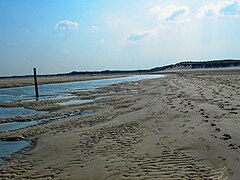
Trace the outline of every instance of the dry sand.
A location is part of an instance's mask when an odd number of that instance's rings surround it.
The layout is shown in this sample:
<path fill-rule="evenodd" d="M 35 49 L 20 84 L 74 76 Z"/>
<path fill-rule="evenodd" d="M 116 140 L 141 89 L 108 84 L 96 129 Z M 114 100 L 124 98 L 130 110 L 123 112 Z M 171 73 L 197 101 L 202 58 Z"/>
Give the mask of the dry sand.
<path fill-rule="evenodd" d="M 83 105 L 66 106 L 61 109 L 66 112 L 83 108 L 96 109 L 96 113 L 75 117 L 69 117 L 64 119 L 19 130 L 0 134 L 0 137 L 15 136 L 22 136 L 35 142 L 31 150 L 15 155 L 6 162 L 0 165 L 0 179 L 112 179 L 240 179 L 240 74 L 221 73 L 212 75 L 202 75 L 188 73 L 184 74 L 169 75 L 163 78 L 114 85 L 96 90 L 88 94 L 107 98 Z M 47 106 L 43 102 L 41 106 Z M 80 97 L 87 94 L 79 95 Z"/>

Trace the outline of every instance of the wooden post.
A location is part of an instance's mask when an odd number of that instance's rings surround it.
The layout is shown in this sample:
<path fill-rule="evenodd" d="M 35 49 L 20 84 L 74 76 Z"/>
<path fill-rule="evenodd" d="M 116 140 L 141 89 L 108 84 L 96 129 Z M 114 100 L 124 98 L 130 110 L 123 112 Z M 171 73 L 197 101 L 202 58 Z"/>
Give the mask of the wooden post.
<path fill-rule="evenodd" d="M 35 91 L 36 99 L 38 100 L 39 95 L 38 90 L 37 77 L 36 68 L 33 68 L 34 74 L 34 79 L 35 87 Z"/>

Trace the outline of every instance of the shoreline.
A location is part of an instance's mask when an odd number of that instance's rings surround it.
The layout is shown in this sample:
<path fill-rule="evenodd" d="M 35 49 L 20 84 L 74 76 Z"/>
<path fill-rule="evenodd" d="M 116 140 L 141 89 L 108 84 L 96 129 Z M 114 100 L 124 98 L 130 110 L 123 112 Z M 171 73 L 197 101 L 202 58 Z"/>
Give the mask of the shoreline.
<path fill-rule="evenodd" d="M 239 161 L 240 145 L 238 120 L 240 112 L 240 74 L 221 73 L 219 74 L 176 74 L 157 79 L 152 79 L 111 85 L 94 90 L 91 94 L 107 97 L 94 102 L 75 106 L 67 106 L 67 109 L 96 108 L 96 112 L 85 116 L 71 117 L 11 132 L 0 133 L 0 136 L 21 135 L 30 140 L 37 139 L 37 145 L 33 149 L 14 156 L 11 160 L 0 165 L 1 169 L 0 178 L 38 178 L 79 179 L 123 179 L 144 178 L 148 179 L 155 178 L 165 179 L 194 178 L 236 179 L 240 176 Z"/>
<path fill-rule="evenodd" d="M 124 77 L 138 75 L 155 75 L 153 74 L 161 75 L 182 74 L 212 74 L 212 75 L 217 74 L 227 73 L 232 74 L 240 74 L 240 67 L 228 67 L 226 68 L 210 68 L 202 69 L 204 68 L 198 69 L 178 69 L 159 71 L 148 73 L 128 73 L 122 74 L 94 75 L 81 75 L 59 76 L 46 76 L 48 75 L 42 76 L 38 76 L 38 83 L 39 85 L 50 84 L 60 83 L 71 82 L 83 81 L 94 80 Z M 3 77 L 5 78 L 0 78 L 0 89 L 8 88 L 21 87 L 28 86 L 32 86 L 34 85 L 34 81 L 33 77 Z"/>

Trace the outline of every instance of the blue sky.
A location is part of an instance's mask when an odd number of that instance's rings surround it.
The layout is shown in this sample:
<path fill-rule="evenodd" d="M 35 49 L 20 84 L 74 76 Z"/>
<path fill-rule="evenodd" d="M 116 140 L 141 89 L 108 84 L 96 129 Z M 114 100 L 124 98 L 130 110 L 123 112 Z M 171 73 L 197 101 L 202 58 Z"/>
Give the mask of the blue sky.
<path fill-rule="evenodd" d="M 198 60 L 221 59 L 229 58 L 234 59 L 239 59 L 240 55 L 240 38 L 239 34 L 240 30 L 240 0 L 225 0 L 221 1 L 211 0 L 199 0 L 197 1 L 187 0 L 110 0 L 18 0 L 0 0 L 0 51 L 1 57 L 0 76 L 32 74 L 32 67 L 37 67 L 39 74 L 46 74 L 75 71 L 117 69 L 143 69 L 170 64 L 185 60 Z"/>

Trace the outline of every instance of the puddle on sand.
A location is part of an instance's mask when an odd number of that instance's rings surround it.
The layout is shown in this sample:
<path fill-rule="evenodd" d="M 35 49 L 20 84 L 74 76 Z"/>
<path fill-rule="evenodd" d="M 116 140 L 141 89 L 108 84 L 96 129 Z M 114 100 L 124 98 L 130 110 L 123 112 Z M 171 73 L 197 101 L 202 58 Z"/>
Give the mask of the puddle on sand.
<path fill-rule="evenodd" d="M 70 113 L 66 113 L 58 116 L 49 118 L 47 119 L 37 120 L 29 122 L 13 122 L 0 124 L 0 131 L 16 130 L 17 129 L 23 128 L 28 126 L 33 125 L 40 123 L 46 123 L 51 121 L 60 120 L 64 118 L 70 117 L 73 116 L 80 116 L 89 114 L 95 112 L 92 110 L 83 110 L 79 111 L 75 111 Z M 30 145 L 30 142 L 22 140 L 20 141 L 0 141 L 0 162 L 14 153 L 15 153 Z"/>
<path fill-rule="evenodd" d="M 60 105 L 72 105 L 81 104 L 89 102 L 92 102 L 96 99 L 90 99 L 86 100 L 72 100 L 64 102 L 58 103 Z"/>
<path fill-rule="evenodd" d="M 59 95 L 49 95 L 41 96 L 37 99 L 40 100 L 63 100 L 77 97 L 75 95 L 65 94 L 61 94 Z M 30 98 L 28 98 L 20 100 L 23 102 L 31 102 L 36 101 L 36 98 L 34 97 Z"/>
<path fill-rule="evenodd" d="M 30 142 L 22 140 L 23 141 L 0 141 L 0 161 L 4 160 L 2 159 L 9 156 L 23 149 L 24 148 L 25 148 L 30 145 Z"/>
<path fill-rule="evenodd" d="M 59 96 L 63 95 L 67 93 L 70 94 L 73 92 L 79 91 L 80 92 L 84 90 L 90 90 L 96 88 L 113 84 L 115 84 L 127 82 L 139 81 L 139 80 L 155 78 L 163 77 L 163 75 L 138 75 L 134 76 L 125 77 L 117 78 L 103 79 L 95 80 L 83 81 L 75 82 L 71 82 L 52 84 L 47 84 L 39 86 L 40 97 Z M 33 95 L 35 94 L 34 91 L 34 86 L 24 86 L 26 87 L 22 87 L 8 88 L 0 89 L 0 102 L 9 102 L 21 100 L 26 99 L 34 99 Z M 60 98 L 62 97 L 57 97 Z"/>
<path fill-rule="evenodd" d="M 17 130 L 23 128 L 25 128 L 29 126 L 33 126 L 42 123 L 46 123 L 52 121 L 54 121 L 62 119 L 73 116 L 80 116 L 89 114 L 95 112 L 92 110 L 79 110 L 81 111 L 76 111 L 68 113 L 64 113 L 60 115 L 56 115 L 58 116 L 43 119 L 30 121 L 28 122 L 15 122 L 1 123 L 0 126 L 0 132 L 4 132 L 12 130 Z"/>
<path fill-rule="evenodd" d="M 36 121 L 22 122 L 12 122 L 4 123 L 0 124 L 0 132 L 6 131 L 15 130 L 23 128 L 34 125 L 38 124 L 40 121 L 38 120 L 34 120 Z"/>
<path fill-rule="evenodd" d="M 79 99 L 81 100 L 77 99 L 79 100 L 73 100 L 75 99 L 64 102 L 58 103 L 60 105 L 73 105 L 86 103 L 91 102 L 98 100 L 103 99 L 103 97 L 96 97 L 98 98 L 90 99 Z"/>
<path fill-rule="evenodd" d="M 31 109 L 27 109 L 23 107 L 0 107 L 0 118 L 9 118 L 19 116 L 28 116 L 33 115 L 46 113 L 46 111 L 38 111 Z"/>

